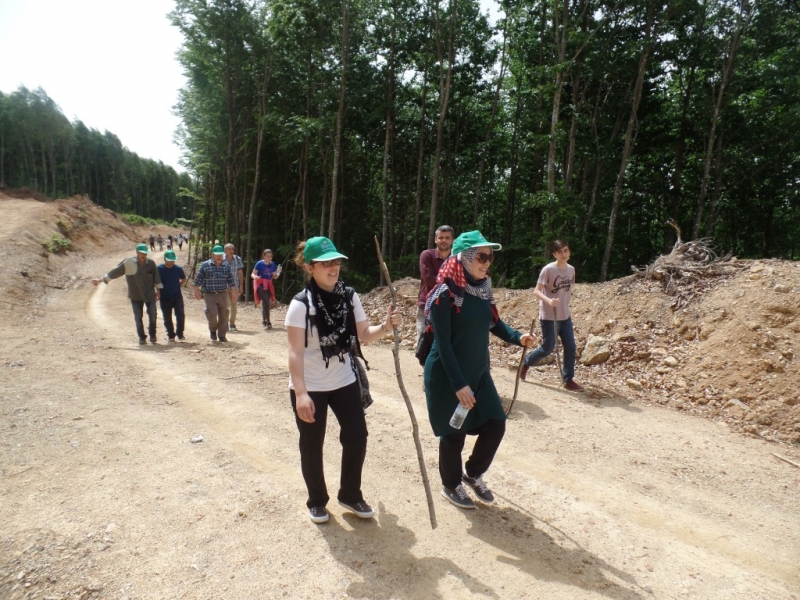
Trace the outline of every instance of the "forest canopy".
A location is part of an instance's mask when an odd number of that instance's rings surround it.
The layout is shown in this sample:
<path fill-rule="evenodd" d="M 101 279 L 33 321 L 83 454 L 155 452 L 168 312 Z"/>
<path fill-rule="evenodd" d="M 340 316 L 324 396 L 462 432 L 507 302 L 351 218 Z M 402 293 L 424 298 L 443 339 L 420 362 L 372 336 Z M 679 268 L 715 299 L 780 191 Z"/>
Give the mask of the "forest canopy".
<path fill-rule="evenodd" d="M 798 258 L 800 237 L 800 13 L 793 3 L 781 0 L 600 0 L 503 0 L 499 19 L 492 25 L 475 0 L 179 0 L 170 17 L 185 39 L 179 58 L 189 79 L 178 104 L 188 162 L 199 184 L 206 236 L 247 241 L 253 258 L 264 246 L 278 247 L 281 260 L 299 239 L 325 234 L 351 257 L 349 279 L 378 279 L 371 237 L 377 233 L 395 276 L 415 275 L 418 252 L 431 245 L 435 227 L 446 222 L 458 232 L 476 228 L 505 245 L 493 270 L 510 286 L 532 285 L 539 267 L 550 260 L 548 245 L 556 236 L 569 238 L 581 280 L 601 280 L 630 273 L 631 264 L 646 264 L 675 242 L 669 219 L 677 221 L 686 238 L 713 237 L 720 248 L 744 256 Z"/>

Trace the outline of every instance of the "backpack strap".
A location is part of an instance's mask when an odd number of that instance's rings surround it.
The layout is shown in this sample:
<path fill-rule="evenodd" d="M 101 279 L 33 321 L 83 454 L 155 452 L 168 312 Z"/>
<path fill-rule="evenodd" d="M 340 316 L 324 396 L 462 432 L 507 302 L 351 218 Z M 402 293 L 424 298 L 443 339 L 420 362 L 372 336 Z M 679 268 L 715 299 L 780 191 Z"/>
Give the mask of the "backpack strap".
<path fill-rule="evenodd" d="M 308 345 L 308 331 L 310 323 L 309 307 L 309 303 L 307 295 L 307 290 L 308 289 L 304 288 L 294 296 L 291 300 L 296 300 L 304 304 L 306 308 L 305 325 L 304 335 L 305 337 L 305 347 L 309 346 Z"/>

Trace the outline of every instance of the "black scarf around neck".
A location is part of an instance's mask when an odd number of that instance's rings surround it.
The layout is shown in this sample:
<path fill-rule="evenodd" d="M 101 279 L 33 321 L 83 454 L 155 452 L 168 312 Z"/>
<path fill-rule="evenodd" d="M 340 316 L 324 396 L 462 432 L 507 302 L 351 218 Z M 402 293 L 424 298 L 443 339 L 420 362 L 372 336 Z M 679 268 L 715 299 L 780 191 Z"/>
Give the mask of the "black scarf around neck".
<path fill-rule="evenodd" d="M 314 323 L 316 327 L 322 354 L 327 368 L 332 357 L 338 356 L 340 362 L 345 362 L 345 354 L 354 350 L 356 346 L 355 341 L 357 337 L 354 314 L 347 295 L 344 283 L 340 279 L 336 284 L 332 292 L 328 292 L 319 287 L 312 277 L 307 287 L 315 310 Z"/>

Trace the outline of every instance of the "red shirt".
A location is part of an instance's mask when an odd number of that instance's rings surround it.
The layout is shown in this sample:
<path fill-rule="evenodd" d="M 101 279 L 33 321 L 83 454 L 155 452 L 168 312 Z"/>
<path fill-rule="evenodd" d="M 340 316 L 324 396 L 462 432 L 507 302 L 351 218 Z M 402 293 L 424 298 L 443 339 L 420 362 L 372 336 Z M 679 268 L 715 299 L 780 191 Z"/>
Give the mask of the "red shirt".
<path fill-rule="evenodd" d="M 445 259 L 440 258 L 437 248 L 431 248 L 423 251 L 420 255 L 419 263 L 421 284 L 417 303 L 418 307 L 424 307 L 429 292 L 435 287 L 437 274 Z"/>

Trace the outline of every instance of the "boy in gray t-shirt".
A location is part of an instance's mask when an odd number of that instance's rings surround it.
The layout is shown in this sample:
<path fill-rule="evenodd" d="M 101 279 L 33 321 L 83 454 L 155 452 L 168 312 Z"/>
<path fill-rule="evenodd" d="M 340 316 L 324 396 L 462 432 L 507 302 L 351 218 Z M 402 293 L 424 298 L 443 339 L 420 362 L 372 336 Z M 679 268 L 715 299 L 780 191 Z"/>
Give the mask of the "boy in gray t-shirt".
<path fill-rule="evenodd" d="M 561 240 L 556 240 L 553 245 L 553 256 L 556 260 L 542 268 L 533 294 L 539 299 L 539 316 L 543 340 L 541 346 L 526 357 L 524 365 L 520 373 L 520 379 L 525 380 L 529 367 L 534 366 L 555 350 L 556 336 L 561 338 L 564 351 L 564 359 L 562 369 L 562 377 L 565 389 L 576 392 L 583 391 L 582 387 L 573 381 L 576 349 L 569 305 L 572 288 L 575 282 L 575 269 L 567 262 L 571 256 L 568 242 Z"/>

